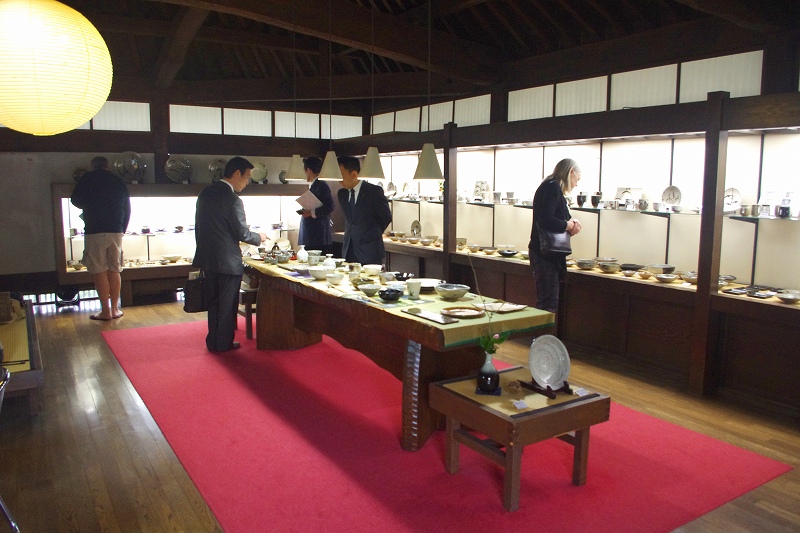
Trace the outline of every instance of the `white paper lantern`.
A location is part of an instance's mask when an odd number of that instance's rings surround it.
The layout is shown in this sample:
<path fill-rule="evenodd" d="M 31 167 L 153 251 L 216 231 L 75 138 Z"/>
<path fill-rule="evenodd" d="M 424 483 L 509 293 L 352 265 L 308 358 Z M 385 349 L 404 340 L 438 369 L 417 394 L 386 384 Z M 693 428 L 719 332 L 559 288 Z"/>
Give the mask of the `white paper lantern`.
<path fill-rule="evenodd" d="M 103 39 L 91 23 L 77 11 L 54 0 L 0 0 L 0 123 L 15 130 L 36 135 L 52 135 L 72 130 L 84 124 L 98 112 L 107 99 L 112 84 L 112 66 L 109 51 Z"/>

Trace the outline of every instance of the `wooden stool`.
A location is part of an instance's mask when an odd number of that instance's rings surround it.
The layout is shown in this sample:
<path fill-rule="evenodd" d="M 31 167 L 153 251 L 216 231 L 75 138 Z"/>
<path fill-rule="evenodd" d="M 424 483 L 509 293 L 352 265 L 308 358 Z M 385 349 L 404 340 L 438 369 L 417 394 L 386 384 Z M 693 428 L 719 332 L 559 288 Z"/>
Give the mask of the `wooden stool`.
<path fill-rule="evenodd" d="M 257 298 L 257 289 L 241 289 L 239 295 L 239 305 L 245 309 L 238 311 L 245 317 L 246 325 L 246 339 L 253 339 L 253 322 L 252 317 Z"/>

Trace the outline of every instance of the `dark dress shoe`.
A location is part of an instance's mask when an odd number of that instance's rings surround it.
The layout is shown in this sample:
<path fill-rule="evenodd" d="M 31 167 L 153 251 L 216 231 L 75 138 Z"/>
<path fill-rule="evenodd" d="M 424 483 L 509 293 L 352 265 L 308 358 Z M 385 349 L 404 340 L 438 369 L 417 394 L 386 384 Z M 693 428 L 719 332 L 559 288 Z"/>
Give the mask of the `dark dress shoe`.
<path fill-rule="evenodd" d="M 229 350 L 233 350 L 237 349 L 241 347 L 241 345 L 239 342 L 235 341 L 233 341 Z"/>

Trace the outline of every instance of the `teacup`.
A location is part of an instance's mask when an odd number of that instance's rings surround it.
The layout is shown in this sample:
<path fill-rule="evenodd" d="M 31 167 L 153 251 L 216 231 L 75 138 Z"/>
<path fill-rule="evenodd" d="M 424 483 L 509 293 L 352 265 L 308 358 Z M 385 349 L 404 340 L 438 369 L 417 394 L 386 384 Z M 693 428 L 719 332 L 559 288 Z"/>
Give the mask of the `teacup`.
<path fill-rule="evenodd" d="M 307 259 L 308 265 L 311 266 L 316 266 L 320 264 L 323 260 L 322 256 L 316 255 L 309 255 Z"/>

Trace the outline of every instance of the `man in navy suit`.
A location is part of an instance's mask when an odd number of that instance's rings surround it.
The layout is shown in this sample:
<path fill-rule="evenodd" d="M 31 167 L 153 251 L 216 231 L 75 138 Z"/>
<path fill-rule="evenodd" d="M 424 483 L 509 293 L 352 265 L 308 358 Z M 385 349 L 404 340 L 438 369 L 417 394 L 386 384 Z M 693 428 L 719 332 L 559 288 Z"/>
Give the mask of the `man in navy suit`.
<path fill-rule="evenodd" d="M 306 210 L 301 210 L 302 217 L 299 230 L 298 244 L 305 245 L 306 250 L 321 250 L 323 254 L 332 253 L 332 237 L 330 215 L 334 209 L 334 203 L 329 185 L 325 182 L 317 179 L 323 163 L 319 157 L 308 157 L 303 159 L 304 168 L 310 187 L 310 191 L 322 202 L 321 206 L 312 211 Z"/>
<path fill-rule="evenodd" d="M 383 232 L 392 220 L 392 213 L 382 188 L 365 181 L 359 180 L 360 162 L 356 157 L 345 156 L 337 158 L 342 176 L 342 187 L 337 194 L 346 219 L 342 254 L 347 262 L 358 262 L 362 264 L 383 264 L 385 252 L 383 241 Z"/>
<path fill-rule="evenodd" d="M 241 192 L 250 181 L 252 164 L 242 157 L 233 157 L 226 165 L 222 179 L 202 190 L 197 199 L 195 230 L 196 248 L 193 265 L 203 270 L 206 281 L 205 297 L 209 298 L 207 348 L 213 352 L 225 352 L 239 347 L 239 343 L 233 340 L 237 317 L 238 299 L 243 269 L 240 241 L 257 246 L 267 239 L 266 234 L 251 232 L 246 222 L 243 204 L 237 193 Z"/>

